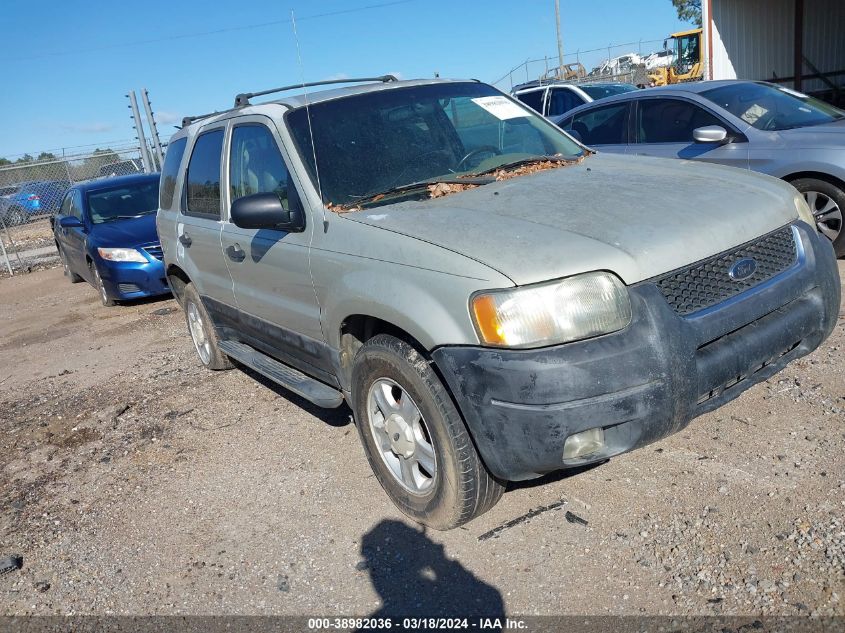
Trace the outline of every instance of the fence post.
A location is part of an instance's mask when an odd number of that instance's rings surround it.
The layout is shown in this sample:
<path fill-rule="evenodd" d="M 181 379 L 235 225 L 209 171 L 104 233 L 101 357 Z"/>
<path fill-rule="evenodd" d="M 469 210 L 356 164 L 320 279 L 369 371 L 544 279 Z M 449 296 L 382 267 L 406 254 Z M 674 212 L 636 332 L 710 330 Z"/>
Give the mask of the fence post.
<path fill-rule="evenodd" d="M 135 122 L 135 126 L 140 147 L 141 158 L 144 168 L 145 173 L 151 173 L 155 170 L 151 169 L 150 158 L 147 152 L 147 145 L 144 133 L 142 121 L 140 115 L 134 90 L 130 90 L 128 95 L 133 116 Z"/>
<path fill-rule="evenodd" d="M 13 272 L 3 240 L 0 235 L 0 249 L 2 249 L 2 254 L 8 270 L 10 277 L 14 276 Z M 3 227 L 5 230 L 5 222 L 3 222 Z M 2 222 L 2 219 L 0 219 L 0 222 Z"/>

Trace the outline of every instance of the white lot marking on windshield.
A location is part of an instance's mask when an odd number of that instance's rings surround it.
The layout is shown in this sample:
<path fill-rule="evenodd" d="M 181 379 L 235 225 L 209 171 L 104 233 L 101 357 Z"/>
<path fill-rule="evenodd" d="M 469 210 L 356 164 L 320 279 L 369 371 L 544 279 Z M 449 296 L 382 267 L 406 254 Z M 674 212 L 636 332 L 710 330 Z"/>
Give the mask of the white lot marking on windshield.
<path fill-rule="evenodd" d="M 757 104 L 750 107 L 746 112 L 741 115 L 741 118 L 748 123 L 753 125 L 756 121 L 767 113 L 769 110 Z"/>
<path fill-rule="evenodd" d="M 507 120 L 513 118 L 529 116 L 529 112 L 521 107 L 502 96 L 489 96 L 470 99 L 471 101 L 484 109 L 494 116 L 501 120 Z"/>
<path fill-rule="evenodd" d="M 376 220 L 382 220 L 388 217 L 387 214 L 379 214 L 375 215 L 371 215 L 367 216 L 367 219 Z"/>

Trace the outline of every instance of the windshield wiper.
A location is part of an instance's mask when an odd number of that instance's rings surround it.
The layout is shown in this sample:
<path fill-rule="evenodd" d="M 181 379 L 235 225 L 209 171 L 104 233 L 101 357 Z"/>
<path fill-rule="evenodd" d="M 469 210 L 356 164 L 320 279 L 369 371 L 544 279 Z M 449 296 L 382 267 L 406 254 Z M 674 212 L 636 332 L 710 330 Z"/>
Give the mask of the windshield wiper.
<path fill-rule="evenodd" d="M 107 222 L 122 219 L 133 219 L 141 217 L 155 213 L 155 211 L 149 211 L 141 213 L 132 215 L 120 215 L 108 217 L 103 219 L 104 222 Z"/>
<path fill-rule="evenodd" d="M 495 179 L 488 177 L 439 177 L 388 188 L 359 196 L 353 196 L 357 199 L 353 202 L 340 205 L 331 205 L 337 208 L 346 210 L 380 201 L 384 199 L 406 194 L 413 194 L 419 192 L 428 192 L 430 186 L 439 184 L 478 185 L 485 185 L 495 181 Z"/>

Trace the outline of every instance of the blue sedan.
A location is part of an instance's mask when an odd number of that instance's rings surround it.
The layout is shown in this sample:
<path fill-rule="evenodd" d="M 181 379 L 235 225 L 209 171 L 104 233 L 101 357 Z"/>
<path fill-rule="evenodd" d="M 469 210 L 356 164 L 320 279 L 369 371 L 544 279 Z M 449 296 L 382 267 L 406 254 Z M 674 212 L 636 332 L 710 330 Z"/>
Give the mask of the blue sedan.
<path fill-rule="evenodd" d="M 116 302 L 166 294 L 170 292 L 162 259 L 162 252 L 155 225 L 158 204 L 159 174 L 142 174 L 93 181 L 76 185 L 67 192 L 54 223 L 55 241 L 67 275 L 74 284 L 84 280 L 92 284 L 99 292 L 103 305 L 112 306 Z"/>

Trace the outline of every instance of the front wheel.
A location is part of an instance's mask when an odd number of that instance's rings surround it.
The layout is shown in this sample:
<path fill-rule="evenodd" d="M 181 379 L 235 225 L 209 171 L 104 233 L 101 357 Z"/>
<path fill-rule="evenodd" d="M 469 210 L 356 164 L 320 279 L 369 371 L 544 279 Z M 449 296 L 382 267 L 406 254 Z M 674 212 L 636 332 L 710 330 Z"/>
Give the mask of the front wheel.
<path fill-rule="evenodd" d="M 823 180 L 808 178 L 800 178 L 791 183 L 804 197 L 816 220 L 817 230 L 832 241 L 837 257 L 845 257 L 845 230 L 843 230 L 843 212 L 845 212 L 845 192 L 835 185 Z"/>
<path fill-rule="evenodd" d="M 356 354 L 352 375 L 352 399 L 357 428 L 369 462 L 379 482 L 396 506 L 414 520 L 439 530 L 455 528 L 492 508 L 503 494 L 504 487 L 488 473 L 449 394 L 424 357 L 407 343 L 392 336 L 381 334 L 370 339 Z"/>
<path fill-rule="evenodd" d="M 102 304 L 107 307 L 111 307 L 116 305 L 116 301 L 110 296 L 106 288 L 95 264 L 92 261 L 91 266 L 93 275 L 95 288 L 98 290 Z"/>

